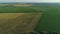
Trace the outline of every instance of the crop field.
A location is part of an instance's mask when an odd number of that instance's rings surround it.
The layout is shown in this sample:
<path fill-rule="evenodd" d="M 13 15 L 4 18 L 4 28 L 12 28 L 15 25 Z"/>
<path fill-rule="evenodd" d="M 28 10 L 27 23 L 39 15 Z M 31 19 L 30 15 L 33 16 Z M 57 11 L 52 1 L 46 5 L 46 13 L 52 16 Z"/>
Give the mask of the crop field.
<path fill-rule="evenodd" d="M 59 34 L 60 33 L 60 6 L 44 6 L 43 7 L 41 6 L 40 8 L 38 7 L 36 9 L 39 10 L 40 9 L 40 11 L 42 11 L 43 14 L 39 22 L 38 23 L 36 27 L 36 29 L 35 29 L 37 32 L 39 32 L 43 34 L 43 33 L 46 34 L 46 33 L 49 34 L 50 33 L 50 34 L 52 33 L 53 34 L 55 33 L 56 34 L 56 33 Z M 35 8 L 35 7 L 32 7 Z M 42 9 L 43 8 L 43 9 Z"/>
<path fill-rule="evenodd" d="M 41 13 L 0 13 L 0 34 L 18 34 L 28 32 L 33 32 L 38 21 L 41 16 Z"/>
<path fill-rule="evenodd" d="M 42 33 L 42 34 L 45 33 L 43 34 L 49 33 L 47 34 L 51 33 L 49 34 L 53 33 L 57 34 L 55 33 L 60 33 L 60 5 L 57 6 L 53 4 L 52 5 L 48 5 L 47 3 L 47 5 L 43 4 L 41 4 L 37 5 L 39 4 L 35 5 L 34 4 L 31 6 L 0 6 L 0 22 L 1 22 L 0 26 L 0 30 L 1 32 L 0 33 L 2 34 L 6 34 L 4 33 L 9 34 L 16 34 L 25 33 L 26 34 L 25 32 L 28 32 L 27 34 L 30 34 L 29 32 L 37 32 L 39 33 L 37 34 Z M 8 26 L 7 27 L 7 25 L 8 25 Z"/>
<path fill-rule="evenodd" d="M 28 13 L 32 12 L 36 12 L 36 10 L 27 6 L 28 7 L 21 6 L 21 7 L 9 6 L 0 6 L 0 13 L 26 13 L 30 12 Z"/>

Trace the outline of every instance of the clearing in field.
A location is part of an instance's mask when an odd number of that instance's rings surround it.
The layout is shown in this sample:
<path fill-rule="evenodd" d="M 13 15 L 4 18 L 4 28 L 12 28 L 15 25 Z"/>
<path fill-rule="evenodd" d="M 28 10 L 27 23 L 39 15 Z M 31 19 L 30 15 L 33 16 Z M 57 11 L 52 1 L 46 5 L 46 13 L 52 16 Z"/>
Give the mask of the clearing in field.
<path fill-rule="evenodd" d="M 41 16 L 41 13 L 0 13 L 0 34 L 16 34 L 14 33 L 18 34 L 19 33 L 32 32 L 34 31 L 35 27 Z"/>

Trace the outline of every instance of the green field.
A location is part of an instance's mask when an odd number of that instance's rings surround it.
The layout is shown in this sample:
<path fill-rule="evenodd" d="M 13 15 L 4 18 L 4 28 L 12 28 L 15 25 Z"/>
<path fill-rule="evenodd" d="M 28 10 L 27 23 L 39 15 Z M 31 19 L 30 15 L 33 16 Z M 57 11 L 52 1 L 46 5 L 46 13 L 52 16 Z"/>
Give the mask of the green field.
<path fill-rule="evenodd" d="M 9 6 L 5 7 L 7 6 L 0 6 L 0 13 L 20 13 L 24 12 L 25 13 L 32 12 L 36 12 L 36 10 L 32 8 L 28 7 L 23 7 L 25 6 L 19 7 Z"/>
<path fill-rule="evenodd" d="M 49 6 L 45 7 L 47 9 L 42 9 L 43 13 L 42 11 L 43 15 L 38 23 L 38 24 L 35 30 L 39 32 L 60 32 L 60 7 L 58 6 L 50 6 L 48 7 Z M 44 7 L 43 6 L 43 8 L 44 8 Z M 46 11 L 43 11 L 44 10 Z"/>

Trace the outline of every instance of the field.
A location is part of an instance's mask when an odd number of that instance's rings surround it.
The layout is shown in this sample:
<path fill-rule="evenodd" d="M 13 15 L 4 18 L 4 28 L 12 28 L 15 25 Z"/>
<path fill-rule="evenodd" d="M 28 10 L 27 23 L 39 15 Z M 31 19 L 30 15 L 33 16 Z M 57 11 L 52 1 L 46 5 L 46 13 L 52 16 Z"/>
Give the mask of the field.
<path fill-rule="evenodd" d="M 41 13 L 0 13 L 0 34 L 16 34 L 14 33 L 18 34 L 28 32 L 33 32 L 38 21 L 41 16 Z"/>
<path fill-rule="evenodd" d="M 24 33 L 24 32 L 39 32 L 39 33 L 44 33 L 45 34 L 45 33 L 50 33 L 51 31 L 52 33 L 60 33 L 60 5 L 58 4 L 57 6 L 56 4 L 51 4 L 51 5 L 50 4 L 43 4 L 43 3 L 42 4 L 33 4 L 32 6 L 16 6 L 16 7 L 15 6 L 0 6 L 0 14 L 1 14 L 0 19 L 2 19 L 3 18 L 3 20 L 1 20 L 1 28 L 3 29 L 1 31 L 0 33 L 2 32 L 4 34 L 3 32 L 7 32 L 8 31 L 9 33 L 13 34 L 13 33 L 18 33 L 19 34 L 20 32 L 23 32 Z M 12 14 L 15 15 L 15 16 L 12 16 L 12 17 L 9 15 L 9 13 L 17 13 L 17 14 Z M 12 30 L 6 30 L 7 28 L 9 29 L 9 28 L 12 28 Z M 36 25 L 31 25 L 31 23 L 36 24 Z M 20 16 L 20 17 L 19 17 L 16 19 L 16 16 Z M 7 23 L 6 20 L 8 18 L 9 19 Z M 4 28 L 5 26 L 4 25 L 6 25 L 7 27 L 6 28 Z M 20 16 L 20 13 L 23 13 L 23 14 L 21 14 L 21 16 Z M 7 14 L 9 15 L 8 17 L 7 17 Z M 13 23 L 15 23 L 14 26 Z M 29 23 L 26 25 L 26 23 Z M 5 13 L 7 13 L 6 15 Z M 4 20 L 4 18 L 6 19 Z M 13 20 L 12 18 L 14 18 Z M 20 21 L 18 19 L 20 19 Z M 7 25 L 9 25 L 8 27 Z M 17 27 L 16 25 L 18 25 Z M 22 25 L 23 27 L 21 27 Z M 19 15 L 16 15 L 19 14 Z M 38 16 L 36 17 L 36 16 Z M 19 22 L 17 23 L 17 22 Z M 25 22 L 27 22 L 25 23 Z M 3 23 L 5 23 L 3 24 Z M 27 26 L 27 25 L 29 25 Z M 6 29 L 4 30 L 4 29 Z M 13 32 L 12 31 L 13 30 Z M 4 14 L 4 15 L 3 14 Z M 2 16 L 3 15 L 3 16 Z M 35 17 L 34 16 L 35 16 Z M 7 18 L 6 18 L 7 17 Z M 34 17 L 34 18 L 33 17 Z M 10 18 L 10 19 L 9 18 Z M 27 18 L 28 18 L 28 19 Z M 4 21 L 3 21 L 4 20 Z M 5 22 L 4 22 L 5 21 Z M 25 25 L 24 24 L 25 24 Z M 26 27 L 25 27 L 26 26 Z M 32 27 L 33 26 L 33 27 Z M 8 34 L 8 33 L 7 34 Z M 28 34 L 28 33 L 27 34 Z"/>
<path fill-rule="evenodd" d="M 35 30 L 38 32 L 46 32 L 44 33 L 48 32 L 46 33 L 52 33 L 50 32 L 57 34 L 55 33 L 60 33 L 60 6 L 39 6 L 41 7 L 37 7 L 37 10 L 41 9 L 40 10 L 42 11 L 43 15 L 38 23 L 38 24 Z M 33 6 L 33 8 L 34 8 L 34 7 Z"/>
<path fill-rule="evenodd" d="M 9 6 L 0 6 L 0 13 L 17 13 L 21 12 L 19 13 L 24 12 L 25 13 L 30 12 L 34 12 L 36 10 L 28 7 L 25 7 L 21 6 L 23 7 L 19 7 Z"/>

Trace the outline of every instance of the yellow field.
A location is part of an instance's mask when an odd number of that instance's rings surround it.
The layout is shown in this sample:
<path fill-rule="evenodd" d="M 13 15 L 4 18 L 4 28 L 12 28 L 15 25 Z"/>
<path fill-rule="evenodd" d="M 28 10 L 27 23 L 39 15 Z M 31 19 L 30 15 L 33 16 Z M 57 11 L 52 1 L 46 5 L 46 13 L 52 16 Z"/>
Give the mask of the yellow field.
<path fill-rule="evenodd" d="M 30 32 L 34 31 L 34 29 L 39 19 L 40 19 L 41 13 L 36 14 L 38 13 L 0 13 L 0 34 L 12 34 L 17 33 L 18 34 L 19 33 Z"/>
<path fill-rule="evenodd" d="M 19 16 L 24 15 L 24 13 L 0 13 L 0 19 L 13 19 Z"/>
<path fill-rule="evenodd" d="M 32 4 L 0 4 L 0 6 L 32 6 Z"/>

